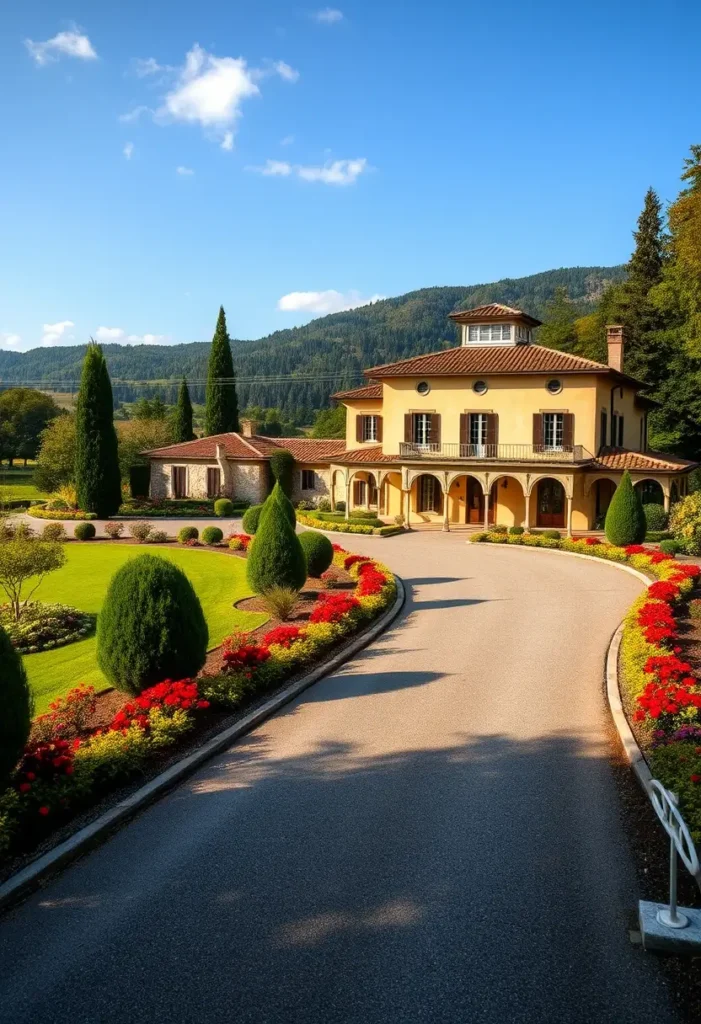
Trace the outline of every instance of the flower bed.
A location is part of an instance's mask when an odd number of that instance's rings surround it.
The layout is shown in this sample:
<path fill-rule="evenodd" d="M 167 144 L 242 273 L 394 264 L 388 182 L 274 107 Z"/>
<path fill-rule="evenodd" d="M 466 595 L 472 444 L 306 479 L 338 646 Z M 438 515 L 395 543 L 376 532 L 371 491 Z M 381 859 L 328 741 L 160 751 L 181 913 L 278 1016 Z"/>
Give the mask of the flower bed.
<path fill-rule="evenodd" d="M 473 536 L 472 541 L 479 543 L 506 543 L 559 549 L 630 565 L 656 579 L 636 600 L 625 617 L 620 652 L 620 691 L 629 723 L 655 777 L 678 796 L 681 809 L 695 842 L 701 842 L 701 682 L 686 659 L 679 641 L 678 616 L 701 576 L 699 565 L 677 562 L 675 557 L 637 545 L 618 547 L 592 538 L 559 540 L 530 534 L 481 533 Z"/>
<path fill-rule="evenodd" d="M 360 522 L 346 521 L 338 522 L 322 520 L 297 510 L 296 516 L 299 523 L 306 526 L 325 531 L 364 535 L 389 536 L 404 532 L 404 527 L 392 525 L 377 527 Z"/>
<path fill-rule="evenodd" d="M 105 728 L 87 729 L 97 699 L 92 687 L 78 687 L 52 704 L 48 713 L 35 720 L 30 741 L 7 789 L 0 797 L 0 856 L 6 857 L 29 850 L 80 811 L 90 808 L 114 788 L 139 778 L 195 728 L 207 709 L 224 719 L 316 662 L 392 604 L 396 595 L 396 581 L 391 572 L 377 561 L 350 556 L 334 544 L 334 565 L 342 569 L 348 561 L 348 572 L 357 584 L 354 592 L 320 592 L 308 621 L 301 625 L 281 624 L 259 637 L 235 633 L 224 642 L 224 670 L 214 675 L 159 684 L 124 702 Z"/>
<path fill-rule="evenodd" d="M 24 607 L 20 621 L 15 621 L 9 605 L 0 605 L 0 622 L 7 633 L 15 649 L 24 654 L 34 653 L 63 646 L 84 639 L 95 630 L 96 616 L 62 604 L 42 604 L 37 602 L 28 604 Z"/>
<path fill-rule="evenodd" d="M 189 500 L 168 500 L 156 501 L 132 499 L 120 506 L 117 515 L 126 518 L 142 518 L 146 517 L 169 518 L 215 517 L 215 499 Z M 232 517 L 240 517 L 251 504 L 247 501 L 239 501 L 233 503 Z"/>
<path fill-rule="evenodd" d="M 31 506 L 27 511 L 27 514 L 32 517 L 44 520 L 62 521 L 81 520 L 92 520 L 97 519 L 96 513 L 84 512 L 79 509 L 49 509 L 42 505 Z"/>

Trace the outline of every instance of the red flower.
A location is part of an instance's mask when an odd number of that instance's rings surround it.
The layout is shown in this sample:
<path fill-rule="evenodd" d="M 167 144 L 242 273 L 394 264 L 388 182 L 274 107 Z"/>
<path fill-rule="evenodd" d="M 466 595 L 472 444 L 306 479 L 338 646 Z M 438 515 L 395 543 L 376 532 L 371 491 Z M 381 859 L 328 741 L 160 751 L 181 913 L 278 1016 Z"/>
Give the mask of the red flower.
<path fill-rule="evenodd" d="M 281 625 L 267 632 L 263 638 L 263 644 L 269 647 L 274 644 L 289 649 L 292 644 L 305 638 L 306 634 L 300 627 L 293 625 Z"/>
<path fill-rule="evenodd" d="M 309 621 L 313 623 L 339 623 L 344 616 L 360 607 L 359 601 L 354 597 L 345 593 L 333 593 L 328 595 L 322 594 L 311 612 Z"/>
<path fill-rule="evenodd" d="M 639 544 L 632 544 L 625 547 L 625 551 L 626 555 L 630 556 L 638 554 L 646 554 L 647 552 L 644 546 Z"/>
<path fill-rule="evenodd" d="M 692 783 L 698 784 L 701 780 L 701 775 L 694 773 L 696 774 L 691 774 L 689 778 Z"/>
<path fill-rule="evenodd" d="M 18 788 L 20 793 L 25 793 L 30 791 L 32 787 L 29 782 L 25 782 L 20 784 Z"/>
<path fill-rule="evenodd" d="M 199 700 L 197 681 L 187 679 L 176 681 L 167 680 L 145 690 L 133 700 L 126 703 L 115 715 L 109 727 L 110 731 L 119 731 L 126 732 L 133 724 L 146 731 L 150 728 L 149 711 L 154 708 L 171 714 L 178 710 L 189 710 L 193 707 L 209 707 L 209 702 Z"/>
<path fill-rule="evenodd" d="M 344 563 L 344 568 L 348 570 L 354 565 L 358 563 L 371 561 L 370 557 L 356 554 L 352 554 L 345 558 Z"/>
<path fill-rule="evenodd" d="M 39 806 L 38 813 L 41 815 L 45 817 L 46 816 L 50 813 L 50 809 L 48 806 L 44 805 L 40 807 Z"/>

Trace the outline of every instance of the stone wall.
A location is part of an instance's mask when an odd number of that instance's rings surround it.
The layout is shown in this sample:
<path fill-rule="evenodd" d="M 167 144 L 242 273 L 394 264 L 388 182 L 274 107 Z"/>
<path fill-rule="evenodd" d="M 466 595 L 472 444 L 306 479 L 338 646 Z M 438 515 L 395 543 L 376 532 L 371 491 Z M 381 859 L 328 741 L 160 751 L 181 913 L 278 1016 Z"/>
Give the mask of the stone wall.
<path fill-rule="evenodd" d="M 264 462 L 237 462 L 227 461 L 222 468 L 216 460 L 179 460 L 173 463 L 154 459 L 151 463 L 151 497 L 156 500 L 172 498 L 172 470 L 174 466 L 185 466 L 187 470 L 187 497 L 197 499 L 207 497 L 207 468 L 219 468 L 224 470 L 221 475 L 221 485 L 222 495 L 237 500 L 246 500 L 256 505 L 265 499 L 268 489 L 268 465 Z"/>
<path fill-rule="evenodd" d="M 316 466 L 309 464 L 296 463 L 293 476 L 293 491 L 290 499 L 295 503 L 303 499 L 315 502 L 322 497 L 330 497 L 331 485 L 331 474 L 329 466 Z M 302 470 L 314 472 L 314 488 L 302 488 Z"/>

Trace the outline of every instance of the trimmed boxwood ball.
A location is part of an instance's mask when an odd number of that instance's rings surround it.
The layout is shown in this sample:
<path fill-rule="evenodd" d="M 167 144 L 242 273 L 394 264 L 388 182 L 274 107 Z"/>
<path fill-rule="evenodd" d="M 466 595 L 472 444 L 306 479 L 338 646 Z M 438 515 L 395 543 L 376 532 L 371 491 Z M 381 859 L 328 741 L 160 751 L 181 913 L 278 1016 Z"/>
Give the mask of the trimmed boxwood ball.
<path fill-rule="evenodd" d="M 234 506 L 232 501 L 227 498 L 219 498 L 214 503 L 214 513 L 219 517 L 232 517 L 234 510 Z"/>
<path fill-rule="evenodd" d="M 629 472 L 625 470 L 620 483 L 613 495 L 606 515 L 605 528 L 606 536 L 610 543 L 619 546 L 642 543 L 645 537 L 647 526 L 642 504 L 639 494 L 634 489 Z"/>
<path fill-rule="evenodd" d="M 660 542 L 659 549 L 662 553 L 670 555 L 675 555 L 684 551 L 683 546 L 679 541 L 672 539 L 668 539 Z"/>
<path fill-rule="evenodd" d="M 509 534 L 513 536 L 519 536 L 525 533 L 524 527 L 520 526 L 513 526 L 509 528 Z"/>
<path fill-rule="evenodd" d="M 262 504 L 250 506 L 243 515 L 242 523 L 243 531 L 251 536 L 255 535 L 259 524 L 260 518 L 264 505 Z"/>
<path fill-rule="evenodd" d="M 311 531 L 305 531 L 299 535 L 299 540 L 307 560 L 308 575 L 317 579 L 330 566 L 333 560 L 333 547 L 329 538 L 322 534 Z"/>
<path fill-rule="evenodd" d="M 553 529 L 545 529 L 541 535 L 549 539 L 553 539 L 557 540 L 561 539 L 561 534 L 559 530 Z"/>
<path fill-rule="evenodd" d="M 19 760 L 29 735 L 33 711 L 33 700 L 20 654 L 15 651 L 5 630 L 0 625 L 0 730 L 0 791 L 4 789 L 14 768 Z"/>
<path fill-rule="evenodd" d="M 250 545 L 246 564 L 248 581 L 253 590 L 260 594 L 264 594 L 275 585 L 300 591 L 307 577 L 307 568 L 305 555 L 296 532 L 290 524 L 281 503 L 271 497 L 266 504 L 265 514 L 261 518 L 254 545 Z"/>
<path fill-rule="evenodd" d="M 220 528 L 213 526 L 208 526 L 202 530 L 202 541 L 208 545 L 215 545 L 220 543 L 223 539 L 223 532 Z"/>
<path fill-rule="evenodd" d="M 79 522 L 74 529 L 74 535 L 76 540 L 83 541 L 93 540 L 96 535 L 96 529 L 93 523 L 89 522 Z"/>
<path fill-rule="evenodd" d="M 645 517 L 647 529 L 648 532 L 661 532 L 666 530 L 668 525 L 669 515 L 665 510 L 663 505 L 655 503 L 643 504 L 643 510 Z"/>
<path fill-rule="evenodd" d="M 167 679 L 181 679 L 195 676 L 205 663 L 208 640 L 208 629 L 199 600 L 190 581 L 181 569 L 169 561 L 151 554 L 144 554 L 126 563 L 112 578 L 98 619 L 97 638 L 97 661 L 107 679 L 117 688 L 131 694 L 138 694 L 145 688 Z"/>
<path fill-rule="evenodd" d="M 181 543 L 185 543 L 190 540 L 197 540 L 199 536 L 199 532 L 197 528 L 193 526 L 186 526 L 181 528 L 178 534 L 178 541 Z"/>

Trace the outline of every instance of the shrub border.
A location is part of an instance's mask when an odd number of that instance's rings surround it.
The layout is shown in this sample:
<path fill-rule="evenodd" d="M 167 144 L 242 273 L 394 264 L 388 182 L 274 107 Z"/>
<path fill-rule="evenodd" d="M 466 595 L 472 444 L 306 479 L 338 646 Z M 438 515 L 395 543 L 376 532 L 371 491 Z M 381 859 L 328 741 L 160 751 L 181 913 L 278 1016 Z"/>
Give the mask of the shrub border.
<path fill-rule="evenodd" d="M 405 602 L 405 590 L 401 578 L 393 573 L 397 592 L 392 606 L 357 635 L 341 650 L 235 723 L 223 730 L 196 750 L 174 764 L 93 821 L 19 871 L 0 886 L 0 909 L 4 909 L 37 888 L 44 879 L 103 841 L 114 830 L 193 773 L 210 759 L 272 716 L 319 680 L 345 663 L 376 639 L 398 616 Z"/>
<path fill-rule="evenodd" d="M 313 517 L 297 510 L 296 517 L 299 525 L 324 533 L 367 536 L 386 537 L 408 532 L 403 526 L 389 525 L 379 528 L 364 526 L 361 521 L 335 523 L 318 520 Z"/>

